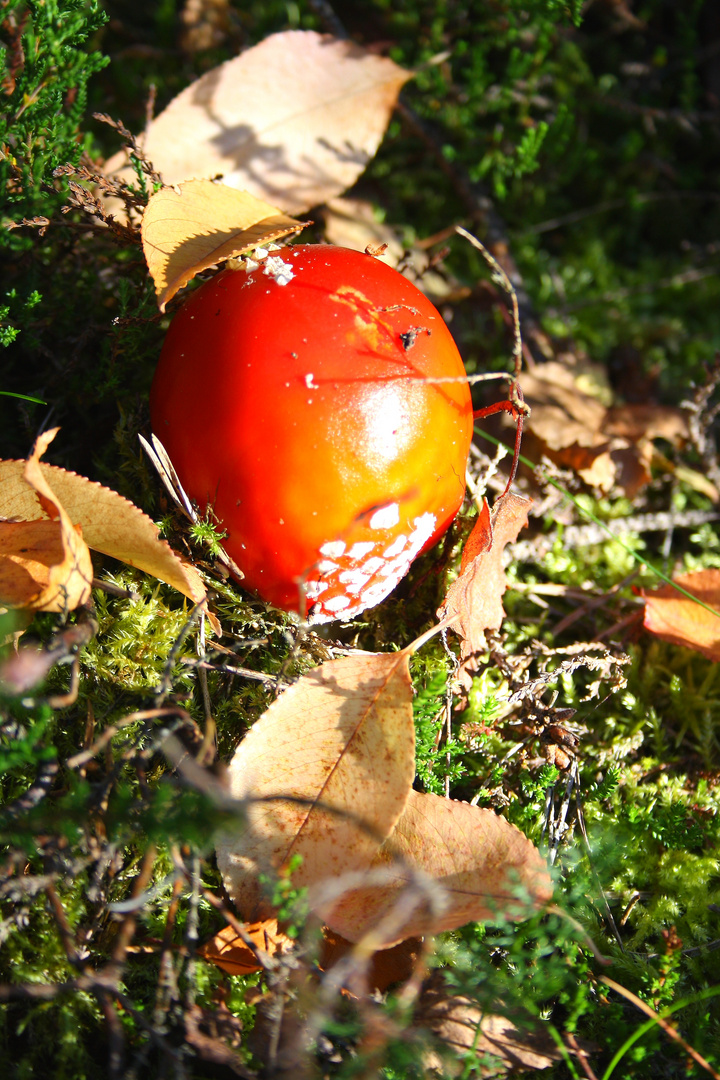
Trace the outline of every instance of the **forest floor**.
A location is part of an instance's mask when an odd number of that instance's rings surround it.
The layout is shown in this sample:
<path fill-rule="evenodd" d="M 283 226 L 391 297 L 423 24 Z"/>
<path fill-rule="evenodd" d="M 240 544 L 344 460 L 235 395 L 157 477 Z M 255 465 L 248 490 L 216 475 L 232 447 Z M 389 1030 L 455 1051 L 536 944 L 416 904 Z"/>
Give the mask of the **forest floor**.
<path fill-rule="evenodd" d="M 711 0 L 384 2 L 170 2 L 7 0 L 0 6 L 2 229 L 0 344 L 0 1000 L 2 1075 L 104 1078 L 508 1076 L 666 1078 L 720 1076 L 720 465 L 717 452 L 720 368 L 720 14 Z M 174 502 L 137 438 L 150 438 L 149 390 L 166 331 L 196 279 L 173 297 L 172 277 L 211 278 L 218 262 L 256 249 L 233 225 L 234 250 L 219 257 L 222 205 L 175 214 L 168 240 L 147 243 L 157 193 L 187 201 L 183 180 L 229 174 L 233 184 L 309 225 L 295 235 L 266 210 L 242 225 L 271 240 L 371 248 L 417 284 L 446 319 L 468 372 L 476 411 L 521 392 L 528 408 L 510 502 L 506 496 L 515 421 L 502 411 L 477 420 L 462 509 L 443 540 L 418 558 L 390 596 L 351 620 L 312 625 L 244 590 L 223 555 L 224 525 Z M 349 916 L 316 892 L 332 865 L 375 875 Z M 491 508 L 464 609 L 452 608 L 453 582 L 467 582 L 468 535 Z M 282 859 L 247 843 L 254 828 L 274 842 L 309 807 Z M 329 815 L 313 766 L 343 778 Z M 182 245 L 199 237 L 206 247 L 171 265 Z M 203 75 L 213 108 L 186 87 Z M 331 740 L 350 723 L 352 756 Z M 41 451 L 25 466 L 40 434 L 59 428 Z M 392 732 L 392 767 L 377 768 Z M 242 52 L 245 68 L 218 68 Z M 369 75 L 357 90 L 353 63 Z"/>

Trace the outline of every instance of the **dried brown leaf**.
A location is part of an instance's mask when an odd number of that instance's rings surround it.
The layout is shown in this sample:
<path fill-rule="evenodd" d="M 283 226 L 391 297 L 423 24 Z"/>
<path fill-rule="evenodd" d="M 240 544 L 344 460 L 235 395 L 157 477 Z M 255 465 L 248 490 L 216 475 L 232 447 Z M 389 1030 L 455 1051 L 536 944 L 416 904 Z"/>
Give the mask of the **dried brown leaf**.
<path fill-rule="evenodd" d="M 632 442 L 638 442 L 644 439 L 662 438 L 676 445 L 680 445 L 689 438 L 688 410 L 651 403 L 633 403 L 628 405 L 612 406 L 607 410 L 603 425 L 606 435 L 622 437 Z"/>
<path fill-rule="evenodd" d="M 238 747 L 229 769 L 232 793 L 237 799 L 250 799 L 243 829 L 223 835 L 217 845 L 217 859 L 227 889 L 244 918 L 255 919 L 261 910 L 258 873 L 281 870 L 293 855 L 302 855 L 302 865 L 293 875 L 293 884 L 313 890 L 326 879 L 368 867 L 384 839 L 390 834 L 405 805 L 414 775 L 414 732 L 408 651 L 392 654 L 367 654 L 327 662 L 304 676 L 267 709 Z"/>
<path fill-rule="evenodd" d="M 571 370 L 559 361 L 550 361 L 531 373 L 524 374 L 522 380 L 523 393 L 531 408 L 528 427 L 554 451 L 563 450 L 574 446 L 595 449 L 607 444 L 607 437 L 601 433 L 607 409 L 601 401 L 580 389 Z"/>
<path fill-rule="evenodd" d="M 500 628 L 504 615 L 502 600 L 507 584 L 502 562 L 504 547 L 516 539 L 520 529 L 527 524 L 530 501 L 510 493 L 497 500 L 491 513 L 485 500 L 474 529 L 467 541 L 458 578 L 449 588 L 444 602 L 438 613 L 439 619 L 450 619 L 450 625 L 462 638 L 461 653 L 463 664 L 461 678 L 466 688 L 471 680 L 472 657 L 485 649 L 484 630 Z"/>
<path fill-rule="evenodd" d="M 180 47 L 190 54 L 221 46 L 233 29 L 235 16 L 228 0 L 185 0 L 179 15 L 183 29 L 180 35 Z"/>
<path fill-rule="evenodd" d="M 392 62 L 351 42 L 310 31 L 295 30 L 276 34 L 202 76 L 179 94 L 148 127 L 143 150 L 169 185 L 192 179 L 222 177 L 229 186 L 242 189 L 291 213 L 302 212 L 341 193 L 355 182 L 379 146 L 401 87 L 412 75 Z M 126 159 L 123 152 L 106 162 L 107 173 L 121 171 Z"/>
<path fill-rule="evenodd" d="M 0 602 L 7 609 L 25 609 L 33 611 L 64 612 L 72 610 L 88 600 L 91 592 L 93 573 L 91 557 L 80 528 L 76 527 L 62 500 L 51 487 L 38 462 L 57 432 L 54 428 L 39 437 L 27 462 L 18 462 L 18 483 L 25 497 L 26 512 L 15 521 L 0 521 Z M 0 471 L 0 517 L 7 518 L 17 516 L 6 512 L 6 488 Z"/>
<path fill-rule="evenodd" d="M 673 580 L 680 586 L 714 609 L 716 615 L 668 585 L 652 591 L 641 591 L 645 601 L 644 625 L 647 630 L 663 640 L 696 650 L 715 662 L 720 662 L 720 569 L 707 569 L 691 573 L 675 576 Z"/>
<path fill-rule="evenodd" d="M 249 974 L 263 969 L 258 960 L 258 953 L 246 943 L 234 928 L 228 925 L 210 940 L 198 948 L 198 954 L 205 960 L 234 975 Z M 296 942 L 279 929 L 275 917 L 244 925 L 243 929 L 256 947 L 271 958 L 289 951 L 295 948 Z"/>
<path fill-rule="evenodd" d="M 361 978 L 353 979 L 352 965 L 348 965 L 350 977 L 344 980 L 344 987 L 359 996 L 363 996 L 372 989 L 383 992 L 394 984 L 405 982 L 413 975 L 423 954 L 423 944 L 420 938 L 411 938 L 387 949 L 380 949 L 368 957 L 364 948 L 358 946 L 324 926 L 322 948 L 317 962 L 321 970 L 328 970 L 354 953 Z"/>
<path fill-rule="evenodd" d="M 653 439 L 663 438 L 678 446 L 688 438 L 688 415 L 686 410 L 649 403 L 607 407 L 604 400 L 587 391 L 582 375 L 559 361 L 550 361 L 522 377 L 523 394 L 531 410 L 525 429 L 539 444 L 530 451 L 536 457 L 545 454 L 558 465 L 574 470 L 589 485 L 605 492 L 617 486 L 631 498 L 651 479 L 650 464 L 654 456 Z"/>
<path fill-rule="evenodd" d="M 470 921 L 491 920 L 499 914 L 506 918 L 526 918 L 529 905 L 541 905 L 552 896 L 552 885 L 544 859 L 519 829 L 490 810 L 412 790 L 395 829 L 372 864 L 373 879 L 370 885 L 353 888 L 317 908 L 319 914 L 331 929 L 353 942 L 371 933 L 374 947 L 388 947 L 405 939 L 455 929 Z M 385 871 L 383 882 L 377 872 Z"/>
<path fill-rule="evenodd" d="M 147 264 L 155 285 L 160 310 L 164 311 L 168 301 L 197 274 L 223 261 L 298 231 L 306 224 L 284 214 L 275 207 L 246 192 L 207 180 L 193 180 L 174 188 L 163 188 L 150 198 L 142 219 L 142 244 Z"/>
<path fill-rule="evenodd" d="M 476 1001 L 462 995 L 453 994 L 443 985 L 442 976 L 438 973 L 433 975 L 422 991 L 415 1016 L 415 1027 L 429 1029 L 435 1035 L 446 1054 L 430 1051 L 425 1057 L 426 1067 L 445 1076 L 458 1074 L 465 1068 L 464 1055 L 473 1050 L 480 1061 L 485 1054 L 499 1060 L 487 1065 L 480 1064 L 476 1073 L 481 1076 L 496 1076 L 499 1067 L 515 1070 L 541 1070 L 549 1067 L 562 1057 L 551 1036 L 539 1026 L 536 1030 L 520 1030 L 509 1018 L 486 1013 Z M 447 1051 L 453 1056 L 448 1061 Z"/>
<path fill-rule="evenodd" d="M 88 547 L 118 559 L 171 585 L 198 604 L 207 597 L 205 587 L 195 568 L 175 553 L 165 541 L 160 539 L 158 527 L 146 514 L 116 492 L 86 478 L 58 467 L 44 464 L 38 467 L 41 479 L 51 485 L 71 521 L 81 526 L 83 537 Z M 0 517 L 18 522 L 38 517 L 37 497 L 24 478 L 25 461 L 0 461 Z"/>

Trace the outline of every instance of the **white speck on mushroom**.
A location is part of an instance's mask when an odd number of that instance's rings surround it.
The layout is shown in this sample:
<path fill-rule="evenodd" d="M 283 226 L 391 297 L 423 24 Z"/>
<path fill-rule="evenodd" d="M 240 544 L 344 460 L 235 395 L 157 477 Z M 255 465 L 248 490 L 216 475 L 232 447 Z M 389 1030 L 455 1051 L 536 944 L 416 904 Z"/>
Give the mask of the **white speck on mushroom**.
<path fill-rule="evenodd" d="M 356 561 L 360 561 L 374 549 L 375 545 L 373 542 L 355 542 L 347 553 L 349 559 Z"/>
<path fill-rule="evenodd" d="M 346 545 L 344 541 L 340 540 L 336 540 L 323 543 L 319 550 L 321 554 L 329 558 L 337 558 L 341 556 L 345 553 Z"/>
<path fill-rule="evenodd" d="M 399 507 L 397 503 L 392 503 L 375 511 L 370 519 L 369 525 L 372 530 L 393 528 L 399 521 Z"/>
<path fill-rule="evenodd" d="M 316 580 L 312 580 L 305 583 L 305 595 L 308 600 L 315 600 L 318 596 L 329 588 L 329 583 Z"/>
<path fill-rule="evenodd" d="M 361 594 L 361 600 L 365 606 L 373 606 L 383 600 L 398 582 L 395 580 L 374 583 L 371 587 Z"/>
<path fill-rule="evenodd" d="M 421 549 L 434 532 L 436 525 L 436 518 L 434 514 L 427 512 L 413 519 L 414 529 L 410 537 L 411 559 Z"/>
<path fill-rule="evenodd" d="M 319 561 L 317 568 L 318 572 L 324 575 L 330 574 L 339 569 L 338 565 L 335 561 L 326 558 Z"/>
<path fill-rule="evenodd" d="M 323 602 L 323 606 L 326 611 L 335 612 L 343 611 L 350 606 L 351 602 L 348 596 L 341 595 L 337 595 Z"/>
<path fill-rule="evenodd" d="M 272 256 L 265 259 L 263 266 L 263 273 L 268 276 L 272 277 L 278 285 L 287 285 L 290 281 L 295 276 L 291 264 L 286 262 L 278 256 Z"/>
<path fill-rule="evenodd" d="M 379 572 L 379 576 L 385 578 L 394 578 L 397 582 L 403 577 L 409 568 L 412 560 L 412 555 L 403 555 L 398 557 L 394 560 L 386 563 L 384 567 Z"/>
<path fill-rule="evenodd" d="M 407 535 L 401 534 L 396 539 L 383 553 L 385 558 L 390 559 L 401 554 L 404 550 L 408 541 Z"/>
<path fill-rule="evenodd" d="M 374 557 L 367 560 L 362 566 L 363 571 L 371 575 L 375 574 L 378 571 L 385 565 L 385 559 L 378 557 Z"/>
<path fill-rule="evenodd" d="M 305 384 L 308 389 L 315 389 L 319 388 L 318 384 L 314 384 L 314 373 L 307 373 L 304 378 L 305 380 Z"/>
<path fill-rule="evenodd" d="M 360 568 L 344 570 L 340 573 L 337 580 L 341 583 L 348 586 L 347 591 L 353 594 L 359 592 L 370 579 L 372 575 L 365 572 Z"/>

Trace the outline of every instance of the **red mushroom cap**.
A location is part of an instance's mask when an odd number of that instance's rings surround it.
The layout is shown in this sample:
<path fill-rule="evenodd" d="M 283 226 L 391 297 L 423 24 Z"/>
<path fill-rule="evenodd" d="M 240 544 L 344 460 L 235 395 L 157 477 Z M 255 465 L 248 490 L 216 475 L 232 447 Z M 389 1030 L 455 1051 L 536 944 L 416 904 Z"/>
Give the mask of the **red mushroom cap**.
<path fill-rule="evenodd" d="M 461 506 L 473 423 L 471 399 L 462 361 L 444 321 L 429 300 L 405 278 L 372 256 L 341 248 L 300 245 L 271 254 L 255 269 L 225 270 L 200 287 L 176 314 L 168 331 L 149 399 L 153 430 L 165 447 L 188 494 L 203 510 L 210 505 L 228 535 L 223 545 L 244 573 L 244 586 L 281 608 L 307 611 L 312 622 L 348 618 L 385 598 L 407 571 L 413 559 L 444 533 Z"/>

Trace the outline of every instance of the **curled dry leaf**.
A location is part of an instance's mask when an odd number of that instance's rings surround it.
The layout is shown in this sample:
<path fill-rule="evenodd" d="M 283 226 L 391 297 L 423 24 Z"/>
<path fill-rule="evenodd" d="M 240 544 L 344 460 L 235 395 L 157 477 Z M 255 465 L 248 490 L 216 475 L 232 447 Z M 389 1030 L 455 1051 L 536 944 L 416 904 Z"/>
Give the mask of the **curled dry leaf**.
<path fill-rule="evenodd" d="M 342 961 L 345 967 L 346 974 L 343 983 L 344 988 L 359 997 L 373 990 L 384 992 L 392 985 L 405 982 L 411 978 L 424 954 L 423 943 L 420 938 L 410 938 L 388 949 L 381 949 L 369 955 L 366 949 L 345 939 L 328 928 L 323 927 L 323 941 L 318 963 L 322 970 L 329 970 Z"/>
<path fill-rule="evenodd" d="M 713 661 L 720 662 L 720 569 L 707 569 L 691 573 L 675 576 L 673 580 L 684 589 L 715 610 L 716 615 L 669 585 L 652 591 L 641 591 L 645 601 L 644 626 L 650 632 L 664 641 L 694 649 Z"/>
<path fill-rule="evenodd" d="M 228 186 L 240 188 L 291 213 L 302 212 L 341 193 L 355 182 L 379 146 L 401 87 L 412 75 L 391 61 L 350 42 L 309 31 L 294 30 L 276 34 L 202 76 L 180 93 L 147 128 L 143 150 L 169 185 L 192 179 L 222 176 Z M 121 171 L 126 159 L 119 153 L 106 163 L 107 174 Z"/>
<path fill-rule="evenodd" d="M 39 460 L 56 434 L 56 428 L 39 437 L 27 462 L 17 462 L 17 481 L 23 492 L 25 512 L 19 515 L 8 511 L 7 487 L 0 470 L 0 518 L 19 518 L 19 520 L 0 520 L 0 604 L 6 609 L 24 609 L 30 611 L 65 612 L 73 610 L 88 600 L 91 592 L 93 573 L 92 561 L 82 533 L 41 470 Z"/>
<path fill-rule="evenodd" d="M 346 987 L 350 984 L 359 996 L 371 990 L 385 991 L 389 986 L 410 979 L 422 953 L 422 942 L 418 939 L 411 939 L 389 949 L 379 951 L 369 956 L 363 951 L 353 964 L 355 945 L 324 927 L 318 962 L 320 969 L 327 970 L 344 960 L 349 975 L 343 981 Z M 272 959 L 294 950 L 298 943 L 283 933 L 274 917 L 259 922 L 244 924 L 243 929 L 255 946 L 251 948 L 232 926 L 227 926 L 211 939 L 198 948 L 198 954 L 207 962 L 212 963 L 233 975 L 241 975 L 264 970 L 259 960 L 259 951 Z"/>
<path fill-rule="evenodd" d="M 164 311 L 168 301 L 197 274 L 223 261 L 298 231 L 306 224 L 284 214 L 275 207 L 246 192 L 207 180 L 193 180 L 174 188 L 164 188 L 151 197 L 143 216 L 141 233 L 143 248 L 149 270 L 155 284 L 160 310 Z"/>
<path fill-rule="evenodd" d="M 58 467 L 44 464 L 36 467 L 42 480 L 51 486 L 69 519 L 80 526 L 87 546 L 139 569 L 173 586 L 196 603 L 202 602 L 206 597 L 205 585 L 196 570 L 173 551 L 167 542 L 159 538 L 159 529 L 150 518 L 125 498 L 100 484 Z M 38 514 L 37 496 L 24 477 L 26 463 L 21 461 L 0 461 L 0 517 L 18 522 L 30 520 Z M 209 616 L 213 629 L 219 633 L 218 621 Z M 45 434 L 54 437 L 56 430 Z M 50 517 L 44 504 L 42 508 Z"/>
<path fill-rule="evenodd" d="M 319 898 L 316 911 L 331 929 L 354 942 L 369 934 L 375 948 L 390 946 L 408 938 L 455 929 L 471 921 L 527 917 L 528 907 L 549 901 L 553 886 L 544 859 L 519 829 L 490 810 L 412 790 L 397 825 L 371 865 L 372 884 L 355 887 L 324 904 Z"/>
<path fill-rule="evenodd" d="M 544 453 L 560 466 L 572 469 L 588 484 L 603 491 L 616 487 L 621 489 L 631 498 L 651 479 L 650 466 L 657 457 L 653 444 L 653 439 L 662 438 L 678 446 L 688 438 L 688 413 L 682 409 L 652 404 L 635 404 L 608 408 L 604 400 L 589 392 L 581 374 L 560 361 L 551 361 L 522 376 L 522 390 L 531 411 L 525 427 L 529 440 L 530 456 L 538 459 Z M 683 478 L 707 493 L 708 481 L 686 469 Z"/>
<path fill-rule="evenodd" d="M 296 942 L 279 929 L 276 918 L 270 918 L 244 925 L 243 929 L 254 944 L 255 948 L 250 947 L 232 926 L 228 925 L 210 940 L 198 948 L 198 954 L 205 960 L 234 975 L 241 975 L 264 970 L 258 959 L 258 953 L 265 953 L 270 959 L 295 949 Z"/>
<path fill-rule="evenodd" d="M 491 513 L 485 499 L 474 529 L 467 541 L 463 553 L 459 578 L 449 587 L 444 603 L 438 612 L 439 619 L 449 619 L 451 627 L 460 635 L 462 664 L 460 675 L 461 684 L 468 690 L 472 680 L 473 656 L 485 649 L 484 630 L 500 628 L 504 615 L 502 600 L 507 584 L 502 562 L 505 546 L 516 539 L 521 528 L 527 525 L 530 502 L 511 493 L 498 498 Z"/>
<path fill-rule="evenodd" d="M 534 1030 L 520 1030 L 509 1018 L 486 1013 L 477 1002 L 463 995 L 452 994 L 444 984 L 441 973 L 436 971 L 423 988 L 415 1014 L 414 1027 L 430 1030 L 437 1037 L 440 1052 L 431 1049 L 425 1056 L 426 1068 L 443 1076 L 456 1075 L 465 1070 L 464 1056 L 473 1051 L 481 1062 L 485 1055 L 489 1055 L 492 1063 L 478 1065 L 477 1076 L 496 1076 L 499 1068 L 518 1070 L 532 1069 L 539 1070 L 550 1067 L 561 1055 L 551 1036 L 540 1025 Z"/>
<path fill-rule="evenodd" d="M 414 776 L 414 730 L 408 653 L 361 655 L 327 662 L 304 676 L 267 709 L 239 746 L 229 767 L 232 795 L 247 800 L 245 821 L 235 832 L 222 835 L 217 842 L 217 859 L 226 887 L 244 919 L 255 919 L 262 908 L 257 874 L 281 870 L 293 855 L 302 855 L 302 865 L 293 874 L 293 885 L 310 887 L 310 895 L 324 880 L 367 868 L 403 810 Z"/>

